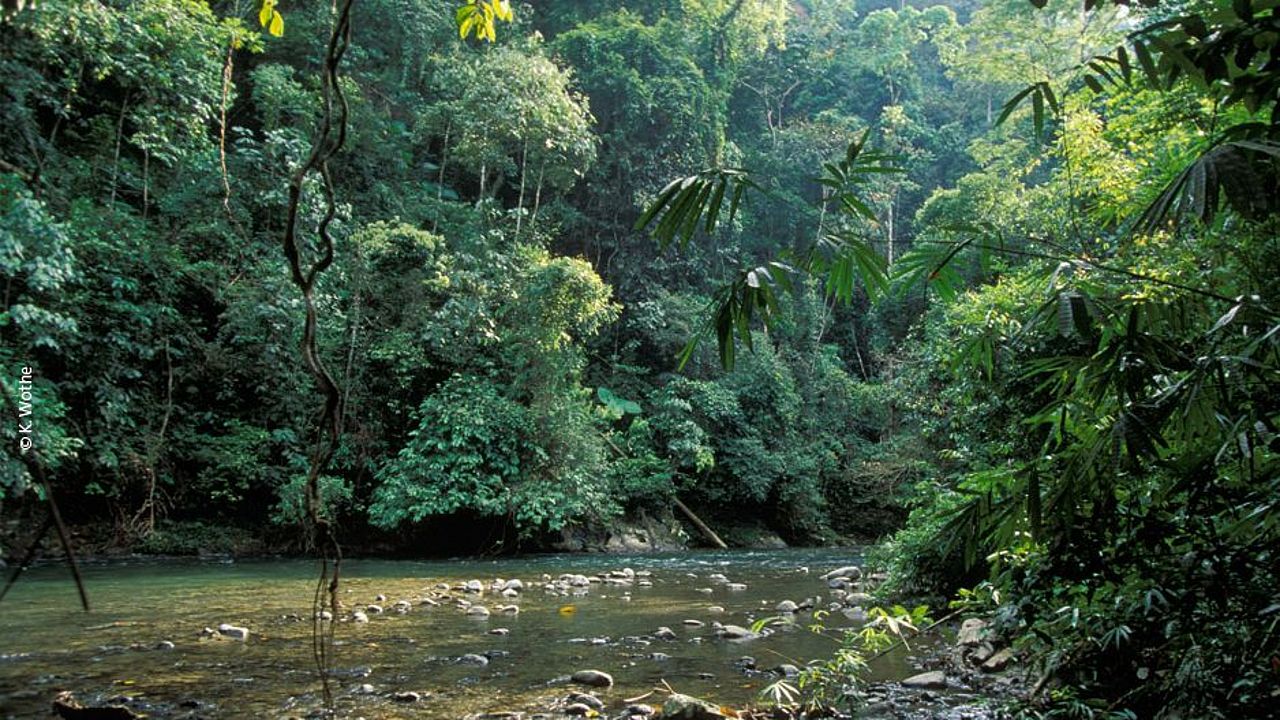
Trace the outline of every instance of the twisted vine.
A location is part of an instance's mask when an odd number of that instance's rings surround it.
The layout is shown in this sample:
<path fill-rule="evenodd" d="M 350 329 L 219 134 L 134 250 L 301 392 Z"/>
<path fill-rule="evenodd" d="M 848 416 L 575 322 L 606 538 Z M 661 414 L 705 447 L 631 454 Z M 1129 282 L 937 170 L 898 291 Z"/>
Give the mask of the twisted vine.
<path fill-rule="evenodd" d="M 326 707 L 333 707 L 329 671 L 337 613 L 342 555 L 333 523 L 323 512 L 319 480 L 334 455 L 341 438 L 343 393 L 320 357 L 317 340 L 317 313 L 313 292 L 318 278 L 334 261 L 334 242 L 329 228 L 336 215 L 335 193 L 328 162 L 346 144 L 348 105 L 339 82 L 339 66 L 351 40 L 351 11 L 354 0 L 341 0 L 337 7 L 325 56 L 322 83 L 322 114 L 310 154 L 291 176 L 283 250 L 289 266 L 292 281 L 302 294 L 305 310 L 301 354 L 324 399 L 319 418 L 319 434 L 310 454 L 305 494 L 309 546 L 316 550 L 320 561 L 320 571 L 313 598 L 312 649 Z M 316 257 L 305 260 L 297 229 L 300 203 L 305 181 L 313 172 L 320 175 L 326 209 L 316 231 Z"/>

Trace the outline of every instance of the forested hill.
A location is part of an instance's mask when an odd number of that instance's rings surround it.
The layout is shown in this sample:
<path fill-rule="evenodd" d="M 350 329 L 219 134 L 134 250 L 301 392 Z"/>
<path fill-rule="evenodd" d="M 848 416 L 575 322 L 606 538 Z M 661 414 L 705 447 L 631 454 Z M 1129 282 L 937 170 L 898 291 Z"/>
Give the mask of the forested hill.
<path fill-rule="evenodd" d="M 715 518 L 745 518 L 794 542 L 878 536 L 902 521 L 898 495 L 921 471 L 895 440 L 894 351 L 923 303 L 911 295 L 870 310 L 864 298 L 834 309 L 817 286 L 800 293 L 733 372 L 723 372 L 710 342 L 678 373 L 680 349 L 700 330 L 711 294 L 744 263 L 810 239 L 824 224 L 822 192 L 812 177 L 864 130 L 910 168 L 867 189 L 877 221 L 865 225 L 887 257 L 909 248 L 917 226 L 945 209 L 931 194 L 979 167 L 967 147 L 990 129 L 991 111 L 1017 79 L 1016 61 L 998 78 L 973 70 L 971 7 L 762 2 L 541 3 L 520 9 L 495 43 L 458 41 L 452 2 L 359 1 L 342 81 L 351 107 L 347 147 L 331 164 L 339 206 L 336 263 L 319 281 L 320 347 L 346 393 L 343 443 L 323 483 L 332 506 L 353 539 L 373 528 L 408 530 L 449 517 L 475 530 L 477 548 L 498 528 L 530 539 L 568 524 L 603 527 L 621 513 L 668 513 L 676 496 Z M 280 249 L 289 176 L 306 154 L 318 117 L 321 48 L 328 31 L 328 3 L 281 6 L 285 27 L 279 38 L 257 27 L 257 9 L 237 4 L 149 0 L 137 2 L 48 2 L 12 15 L 3 25 L 2 176 L 3 363 L 8 383 L 32 368 L 35 437 L 71 520 L 112 524 L 118 542 L 175 550 L 163 531 L 192 520 L 289 536 L 301 510 L 301 488 L 318 399 L 298 353 L 302 308 Z M 713 165 L 748 165 L 772 177 L 769 194 L 746 202 L 737 221 L 677 254 L 632 225 L 671 177 Z M 25 467 L 4 458 L 4 514 L 22 518 L 34 499 Z M 303 223 L 314 224 L 322 211 L 318 182 L 304 188 Z M 979 12 L 982 27 L 1013 21 L 1019 7 Z"/>
<path fill-rule="evenodd" d="M 1030 446 L 1017 420 L 1035 409 L 1014 406 L 1032 387 L 995 382 L 1000 341 L 1038 342 L 1013 333 L 1015 311 L 1041 302 L 1034 274 L 1018 271 L 1028 251 L 950 263 L 924 251 L 976 221 L 1003 238 L 1069 228 L 1084 253 L 1108 253 L 1108 234 L 1204 145 L 1205 129 L 1247 121 L 1247 111 L 1132 88 L 1097 100 L 1079 76 L 1003 114 L 1004 100 L 1116 45 L 1136 17 L 1108 5 L 1083 12 L 1076 2 L 908 3 L 673 0 L 614 5 L 558 0 L 517 8 L 494 42 L 458 38 L 454 2 L 360 0 L 340 81 L 350 112 L 345 148 L 330 162 L 337 204 L 335 260 L 316 287 L 320 354 L 344 392 L 342 443 L 322 479 L 327 509 L 351 542 L 423 552 L 515 544 L 540 548 L 566 529 L 607 530 L 618 518 L 667 518 L 680 500 L 734 542 L 772 531 L 793 544 L 876 538 L 900 527 L 911 503 Z M 112 529 L 97 541 L 170 553 L 225 546 L 240 531 L 277 547 L 293 542 L 320 399 L 298 352 L 304 309 L 281 250 L 290 178 L 308 153 L 320 116 L 321 61 L 330 23 L 328 2 L 279 6 L 281 23 L 260 27 L 257 5 L 168 0 L 47 2 L 7 12 L 0 55 L 0 267 L 5 287 L 0 349 L 7 387 L 32 409 L 29 423 L 3 426 L 9 446 L 32 438 L 70 521 Z M 861 266 L 897 268 L 892 288 L 853 282 L 844 292 L 812 275 L 770 298 L 768 327 L 742 315 L 735 365 L 717 351 L 713 307 L 748 267 L 836 237 L 858 238 Z M 668 248 L 636 225 L 670 179 L 714 167 L 748 167 L 756 184 L 723 223 L 685 222 Z M 28 467 L 6 454 L 2 468 L 3 513 L 19 535 L 43 512 Z M 312 175 L 302 190 L 301 223 L 309 232 L 324 215 L 322 184 Z M 845 178 L 860 141 L 897 170 Z M 1246 286 L 1274 265 L 1264 246 L 1240 252 Z M 1066 301 L 1064 333 L 1088 315 L 1084 298 Z M 1169 281 L 1200 262 L 1170 249 Z M 988 288 L 982 300 L 949 303 L 962 284 Z M 986 371 L 947 373 L 966 357 Z M 951 288 L 908 281 L 945 275 Z"/>

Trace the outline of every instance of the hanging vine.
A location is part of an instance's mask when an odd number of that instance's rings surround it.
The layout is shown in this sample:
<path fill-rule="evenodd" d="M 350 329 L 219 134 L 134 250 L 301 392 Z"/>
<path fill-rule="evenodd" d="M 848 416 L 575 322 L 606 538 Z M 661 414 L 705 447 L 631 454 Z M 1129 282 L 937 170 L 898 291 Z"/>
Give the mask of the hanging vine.
<path fill-rule="evenodd" d="M 313 654 L 321 681 L 326 706 L 332 705 L 329 671 L 341 573 L 342 554 L 333 524 L 323 511 L 319 480 L 337 448 L 341 438 L 343 393 L 320 357 L 317 340 L 317 313 L 314 296 L 317 278 L 334 263 L 334 246 L 330 226 L 336 214 L 334 187 L 328 161 L 346 144 L 348 105 L 339 82 L 339 66 L 351 40 L 351 11 L 353 0 L 342 0 L 337 7 L 325 56 L 322 83 L 322 114 L 310 154 L 291 176 L 283 247 L 293 283 L 301 292 L 305 310 L 301 351 L 305 365 L 319 387 L 323 400 L 319 421 L 319 434 L 309 457 L 309 466 L 305 487 L 308 545 L 317 551 L 320 561 L 320 570 L 313 599 Z M 314 251 L 306 258 L 298 236 L 299 208 L 305 182 L 313 172 L 321 178 L 325 210 L 317 227 Z M 272 34 L 277 34 L 277 13 L 267 18 Z"/>

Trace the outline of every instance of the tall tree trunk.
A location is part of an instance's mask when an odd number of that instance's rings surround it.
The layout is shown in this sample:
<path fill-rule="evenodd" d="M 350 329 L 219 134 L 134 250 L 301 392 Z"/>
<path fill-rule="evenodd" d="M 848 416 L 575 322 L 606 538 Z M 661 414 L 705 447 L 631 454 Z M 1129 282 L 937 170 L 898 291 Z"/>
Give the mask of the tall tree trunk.
<path fill-rule="evenodd" d="M 523 205 L 525 197 L 528 141 L 525 139 L 522 149 L 520 172 L 520 183 L 517 210 L 517 223 L 516 227 L 515 238 L 518 239 L 521 231 L 523 214 Z"/>
<path fill-rule="evenodd" d="M 894 259 L 894 201 L 891 200 L 888 207 L 887 226 L 887 266 L 892 266 Z"/>
<path fill-rule="evenodd" d="M 448 158 L 448 146 L 452 125 L 452 119 L 447 124 L 443 139 L 440 164 L 437 185 L 437 202 L 439 206 L 443 204 L 443 195 L 445 176 L 445 170 Z M 441 210 L 438 206 L 432 222 L 432 233 L 437 231 L 439 218 Z"/>
<path fill-rule="evenodd" d="M 122 146 L 123 125 L 131 95 L 127 93 L 121 104 L 117 124 L 111 179 L 111 183 L 110 204 L 114 207 L 117 197 L 119 164 Z"/>

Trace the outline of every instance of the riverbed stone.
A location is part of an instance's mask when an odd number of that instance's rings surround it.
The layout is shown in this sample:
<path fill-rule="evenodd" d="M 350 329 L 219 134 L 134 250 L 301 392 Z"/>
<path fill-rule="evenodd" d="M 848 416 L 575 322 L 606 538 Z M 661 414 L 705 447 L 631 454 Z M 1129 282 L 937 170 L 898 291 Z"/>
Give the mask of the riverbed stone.
<path fill-rule="evenodd" d="M 717 606 L 711 606 L 707 608 L 707 613 L 718 614 L 722 614 L 726 612 L 726 609 L 722 606 L 715 605 Z"/>
<path fill-rule="evenodd" d="M 666 700 L 658 717 L 664 720 L 717 720 L 726 716 L 721 713 L 718 706 L 701 699 L 678 693 L 673 693 Z"/>
<path fill-rule="evenodd" d="M 647 717 L 652 715 L 656 712 L 655 708 L 650 705 L 641 703 L 634 703 L 626 707 L 623 712 L 624 715 L 633 716 L 640 716 Z"/>
<path fill-rule="evenodd" d="M 483 667 L 488 665 L 490 661 L 488 657 L 484 655 L 475 653 L 469 653 L 461 656 L 456 660 L 457 664 L 474 666 L 479 667 Z"/>
<path fill-rule="evenodd" d="M 782 600 L 775 608 L 776 611 L 782 613 L 794 613 L 798 611 L 798 606 L 793 600 Z"/>
<path fill-rule="evenodd" d="M 931 671 L 912 676 L 902 681 L 903 687 L 921 689 L 944 689 L 948 686 L 944 671 Z"/>
<path fill-rule="evenodd" d="M 760 635 L 746 628 L 736 625 L 722 625 L 718 630 L 719 637 L 729 640 L 749 640 L 758 638 Z"/>
<path fill-rule="evenodd" d="M 593 694 L 580 692 L 570 692 L 566 699 L 567 703 L 579 703 L 588 706 L 591 710 L 602 711 L 605 707 L 605 703 Z"/>
<path fill-rule="evenodd" d="M 218 632 L 224 637 L 234 640 L 241 641 L 245 641 L 249 638 L 250 632 L 247 628 L 232 625 L 227 623 L 223 623 L 218 626 Z"/>
<path fill-rule="evenodd" d="M 676 640 L 677 636 L 671 628 L 664 626 L 657 629 L 653 634 L 654 638 L 662 640 Z"/>
<path fill-rule="evenodd" d="M 473 593 L 482 593 L 484 588 L 483 583 L 475 578 L 464 583 L 462 588 L 464 592 Z"/>
<path fill-rule="evenodd" d="M 510 631 L 508 628 L 502 627 L 494 628 L 488 631 L 488 634 L 498 636 L 504 636 L 509 635 Z"/>
<path fill-rule="evenodd" d="M 384 608 L 382 606 L 375 604 L 371 604 L 365 607 L 366 613 L 371 615 L 376 614 L 381 614 L 384 612 Z"/>
<path fill-rule="evenodd" d="M 774 668 L 775 673 L 785 678 L 790 679 L 798 677 L 801 671 L 796 665 L 788 663 L 783 663 Z"/>
<path fill-rule="evenodd" d="M 520 611 L 519 606 L 512 604 L 499 606 L 497 610 L 499 613 L 507 615 L 517 615 Z"/>
<path fill-rule="evenodd" d="M 422 699 L 422 695 L 420 693 L 412 691 L 404 691 L 394 693 L 390 696 L 391 700 L 401 703 L 414 703 L 418 702 Z"/>
<path fill-rule="evenodd" d="M 831 580 L 837 578 L 842 578 L 852 580 L 856 580 L 861 578 L 863 573 L 860 567 L 852 565 L 837 568 L 822 575 L 820 579 L 825 580 Z"/>
<path fill-rule="evenodd" d="M 998 672 L 1004 670 L 1012 661 L 1014 657 L 1014 651 L 1010 648 L 1003 648 L 990 657 L 982 663 L 981 668 L 984 672 Z"/>
<path fill-rule="evenodd" d="M 703 621 L 695 619 L 685 619 L 682 624 L 686 626 L 693 627 L 701 627 L 705 625 Z"/>
<path fill-rule="evenodd" d="M 743 583 L 729 583 L 725 585 L 727 590 L 732 591 L 744 591 L 747 589 L 747 585 Z"/>
<path fill-rule="evenodd" d="M 612 686 L 614 681 L 611 675 L 602 671 L 590 669 L 576 671 L 571 677 L 571 680 L 576 683 L 593 687 L 608 687 Z"/>
<path fill-rule="evenodd" d="M 482 605 L 475 605 L 466 610 L 467 615 L 475 617 L 488 617 L 490 614 L 490 610 L 486 607 Z"/>
<path fill-rule="evenodd" d="M 154 646 L 154 650 L 172 650 L 176 648 L 175 644 L 171 641 L 163 640 L 159 642 Z"/>
<path fill-rule="evenodd" d="M 982 619 L 976 618 L 969 618 L 962 623 L 957 634 L 957 644 L 963 646 L 977 646 L 982 642 L 988 623 Z"/>

